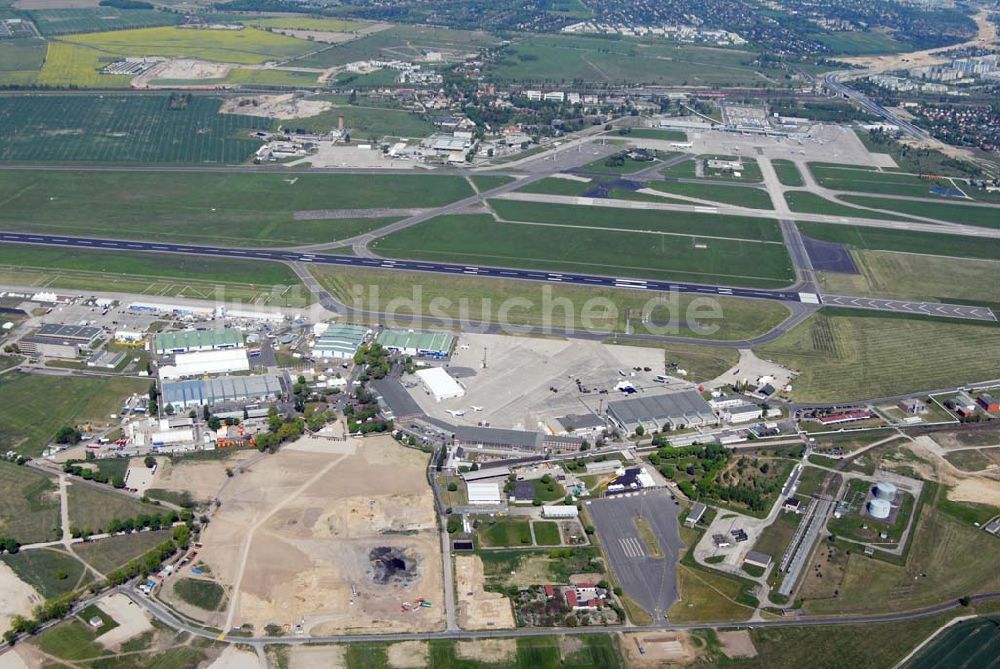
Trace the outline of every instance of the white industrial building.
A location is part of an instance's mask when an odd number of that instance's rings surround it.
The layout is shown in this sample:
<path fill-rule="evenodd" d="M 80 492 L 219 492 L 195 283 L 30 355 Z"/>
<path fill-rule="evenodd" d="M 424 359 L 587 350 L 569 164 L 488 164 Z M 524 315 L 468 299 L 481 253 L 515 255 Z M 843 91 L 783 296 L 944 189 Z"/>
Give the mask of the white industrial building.
<path fill-rule="evenodd" d="M 439 402 L 443 400 L 461 397 L 465 396 L 465 390 L 445 369 L 438 367 L 433 367 L 419 370 L 415 373 L 430 394 Z"/>
<path fill-rule="evenodd" d="M 758 405 L 751 403 L 743 403 L 727 407 L 720 411 L 720 417 L 725 421 L 729 423 L 740 423 L 760 419 L 763 414 L 763 409 Z"/>
<path fill-rule="evenodd" d="M 246 349 L 242 348 L 211 350 L 176 355 L 174 365 L 160 366 L 159 373 L 161 379 L 176 379 L 207 375 L 249 371 L 250 367 Z"/>
<path fill-rule="evenodd" d="M 574 505 L 547 505 L 542 507 L 542 516 L 545 518 L 563 519 L 570 518 L 577 518 L 579 515 L 579 509 Z"/>
<path fill-rule="evenodd" d="M 502 501 L 500 486 L 497 482 L 469 482 L 467 485 L 468 498 L 469 504 L 476 505 L 499 505 Z"/>

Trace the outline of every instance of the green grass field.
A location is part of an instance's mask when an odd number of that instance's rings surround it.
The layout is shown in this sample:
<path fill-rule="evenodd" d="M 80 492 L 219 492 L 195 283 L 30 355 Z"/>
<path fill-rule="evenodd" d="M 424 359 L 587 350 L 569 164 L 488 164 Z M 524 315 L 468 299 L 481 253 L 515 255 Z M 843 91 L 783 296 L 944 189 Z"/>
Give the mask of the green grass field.
<path fill-rule="evenodd" d="M 646 232 L 498 222 L 488 215 L 455 215 L 435 218 L 376 240 L 371 248 L 380 254 L 389 257 L 507 266 L 538 270 L 583 272 L 654 279 L 669 279 L 776 288 L 790 283 L 795 277 L 785 247 L 776 243 L 688 236 L 675 236 Z M 581 217 L 588 213 L 582 208 L 575 223 L 587 225 Z M 623 227 L 636 225 L 636 221 L 626 220 Z"/>
<path fill-rule="evenodd" d="M 891 251 L 963 258 L 976 258 L 994 260 L 1000 257 L 1000 240 L 984 238 L 913 231 L 899 231 L 874 227 L 805 222 L 798 222 L 798 227 L 803 234 L 814 239 L 845 244 L 857 249 Z"/>
<path fill-rule="evenodd" d="M 337 127 L 339 115 L 345 116 L 345 126 L 351 132 L 353 141 L 364 141 L 371 137 L 380 138 L 387 136 L 413 138 L 423 138 L 434 132 L 434 124 L 407 110 L 350 105 L 333 96 L 320 95 L 310 99 L 322 100 L 327 99 L 334 101 L 334 108 L 311 117 L 279 122 L 286 128 L 325 132 Z"/>
<path fill-rule="evenodd" d="M 47 45 L 44 40 L 25 38 L 23 39 L 0 40 L 0 86 L 30 86 L 37 83 L 38 75 L 46 56 Z"/>
<path fill-rule="evenodd" d="M 46 630 L 33 640 L 33 644 L 49 655 L 66 660 L 79 660 L 98 657 L 107 653 L 106 649 L 95 641 L 99 631 L 93 630 L 87 625 L 75 619 L 73 619 L 50 629 Z"/>
<path fill-rule="evenodd" d="M 916 530 L 904 567 L 866 557 L 851 544 L 838 544 L 834 549 L 843 565 L 840 573 L 827 573 L 826 594 L 817 593 L 802 604 L 807 612 L 819 614 L 837 613 L 844 614 L 909 610 L 959 598 L 971 593 L 995 591 L 1000 584 L 1000 575 L 995 568 L 993 537 L 939 510 L 933 502 L 924 504 L 916 521 Z M 953 569 L 955 555 L 962 556 L 962 569 Z M 936 494 L 943 495 L 943 487 Z"/>
<path fill-rule="evenodd" d="M 710 572 L 706 570 L 696 570 L 684 565 L 678 565 L 677 573 L 678 598 L 671 607 L 667 616 L 674 623 L 687 623 L 746 620 L 752 613 L 752 609 L 743 606 L 735 601 L 741 590 L 740 582 L 720 572 Z"/>
<path fill-rule="evenodd" d="M 752 639 L 759 656 L 749 660 L 719 660 L 719 666 L 732 667 L 773 667 L 777 669 L 791 669 L 807 666 L 811 669 L 840 669 L 844 667 L 864 667 L 868 669 L 893 669 L 902 658 L 935 630 L 956 614 L 950 613 L 905 622 L 845 625 L 757 628 L 751 631 Z"/>
<path fill-rule="evenodd" d="M 609 83 L 636 82 L 665 85 L 739 86 L 763 87 L 767 81 L 757 75 L 754 67 L 747 64 L 749 52 L 732 49 L 717 49 L 664 42 L 565 35 L 535 35 L 519 40 L 504 52 L 500 61 L 488 72 L 492 78 L 505 82 L 558 82 L 575 80 Z"/>
<path fill-rule="evenodd" d="M 38 375 L 8 374 L 0 377 L 0 393 L 6 400 L 0 404 L 0 439 L 6 447 L 28 456 L 37 457 L 60 427 L 91 421 L 107 422 L 109 413 L 117 413 L 124 398 L 133 393 L 146 393 L 150 381 L 124 378 L 59 377 Z"/>
<path fill-rule="evenodd" d="M 820 272 L 819 279 L 826 293 L 846 295 L 864 295 L 946 301 L 968 301 L 980 304 L 996 301 L 998 296 L 994 286 L 1000 285 L 1000 260 L 967 259 L 959 260 L 942 256 L 862 250 L 853 250 L 852 255 L 861 274 L 848 274 L 832 272 Z"/>
<path fill-rule="evenodd" d="M 122 9 L 98 6 L 90 8 L 71 8 L 31 10 L 28 14 L 42 35 L 47 37 L 77 33 L 112 31 L 170 25 L 181 23 L 183 19 L 182 15 L 148 9 Z"/>
<path fill-rule="evenodd" d="M 962 667 L 966 669 L 988 668 L 1000 655 L 1000 634 L 997 630 L 1000 625 L 1000 617 L 990 616 L 958 623 L 941 634 L 928 646 L 921 650 L 919 654 L 906 664 L 907 669 L 933 669 L 937 667 Z"/>
<path fill-rule="evenodd" d="M 481 322 L 502 323 L 511 326 L 550 327 L 553 333 L 569 328 L 611 333 L 626 331 L 626 316 L 632 332 L 647 332 L 647 326 L 642 321 L 642 314 L 652 298 L 646 292 L 477 278 L 472 276 L 453 277 L 427 274 L 415 275 L 392 271 L 312 266 L 308 269 L 326 290 L 342 302 L 368 311 L 384 311 L 393 300 L 406 300 L 409 306 L 400 309 L 397 318 L 399 325 L 419 327 L 419 323 L 412 323 L 411 314 L 449 318 L 456 324 Z M 791 314 L 780 302 L 715 298 L 723 313 L 720 320 L 696 318 L 689 310 L 698 298 L 688 295 L 679 295 L 677 303 L 678 328 L 672 334 L 717 339 L 745 339 L 767 332 Z M 516 307 L 502 312 L 505 302 L 497 296 L 518 300 Z M 714 333 L 694 328 L 697 322 L 719 327 Z M 657 308 L 655 314 L 659 320 L 667 320 Z M 568 312 L 562 305 L 568 300 L 571 308 Z M 691 325 L 686 324 L 691 313 Z"/>
<path fill-rule="evenodd" d="M 805 190 L 801 191 L 785 191 L 784 196 L 791 211 L 801 213 L 810 213 L 837 216 L 860 218 L 867 218 L 879 220 L 913 220 L 908 218 L 890 213 L 875 212 L 867 209 L 852 207 L 827 199 L 817 194 Z"/>
<path fill-rule="evenodd" d="M 561 544 L 561 536 L 557 522 L 545 521 L 533 522 L 533 528 L 536 544 L 542 546 L 554 546 Z"/>
<path fill-rule="evenodd" d="M 106 531 L 109 522 L 115 519 L 121 520 L 134 519 L 141 515 L 154 515 L 164 513 L 166 509 L 149 504 L 145 504 L 132 497 L 114 492 L 109 487 L 106 491 L 97 486 L 76 482 L 69 486 L 69 517 L 72 528 L 88 529 L 95 533 Z"/>
<path fill-rule="evenodd" d="M 586 181 L 580 181 L 555 177 L 546 177 L 518 189 L 518 192 L 574 196 L 580 196 L 600 183 L 600 179 L 596 178 Z"/>
<path fill-rule="evenodd" d="M 181 599 L 189 604 L 208 611 L 215 611 L 220 609 L 225 599 L 224 589 L 219 584 L 209 580 L 189 578 L 181 578 L 174 585 L 174 591 Z"/>
<path fill-rule="evenodd" d="M 37 76 L 37 84 L 53 87 L 106 88 L 127 88 L 132 77 L 125 75 L 109 75 L 100 73 L 101 69 L 116 58 L 94 48 L 57 41 L 49 42 L 44 64 Z"/>
<path fill-rule="evenodd" d="M 219 81 L 223 84 L 232 84 L 252 86 L 278 86 L 296 88 L 311 88 L 318 87 L 318 73 L 297 71 L 271 69 L 267 70 L 244 68 L 232 68 L 226 77 Z"/>
<path fill-rule="evenodd" d="M 872 312 L 868 314 L 824 310 L 812 316 L 775 341 L 756 348 L 758 354 L 801 372 L 794 382 L 793 397 L 799 401 L 849 401 L 891 396 L 911 392 L 949 387 L 992 378 L 992 371 L 1000 367 L 1000 348 L 994 345 L 998 330 L 992 325 L 888 317 Z M 965 356 L 955 352 L 966 350 L 978 351 L 975 356 Z"/>
<path fill-rule="evenodd" d="M 625 136 L 630 139 L 650 139 L 675 142 L 687 142 L 687 133 L 683 131 L 677 130 L 650 128 L 631 128 Z"/>
<path fill-rule="evenodd" d="M 355 32 L 368 25 L 362 22 L 345 19 L 341 19 L 307 16 L 282 16 L 276 17 L 253 18 L 245 20 L 244 23 L 253 27 L 295 30 L 304 30 L 326 32 Z"/>
<path fill-rule="evenodd" d="M 45 598 L 54 598 L 75 590 L 87 584 L 94 579 L 92 575 L 79 560 L 60 549 L 44 548 L 30 551 L 22 551 L 17 554 L 0 557 L 18 576 L 22 580 L 33 587 Z"/>
<path fill-rule="evenodd" d="M 602 669 L 622 669 L 625 665 L 615 636 L 611 634 L 591 634 L 574 638 L 570 643 L 556 636 L 524 637 L 511 640 L 513 649 L 509 657 L 498 656 L 497 660 L 486 663 L 468 659 L 468 653 L 458 653 L 457 642 L 452 640 L 428 640 L 428 666 L 437 669 L 477 669 L 481 667 L 492 669 L 590 669 L 598 667 Z M 397 665 L 389 664 L 389 642 L 362 642 L 345 645 L 345 669 L 391 669 Z"/>
<path fill-rule="evenodd" d="M 192 96 L 184 109 L 170 109 L 169 95 L 27 95 L 0 97 L 0 161 L 98 162 L 243 163 L 261 144 L 247 136 L 250 130 L 269 128 L 272 121 L 264 118 L 217 113 L 222 99 L 200 95 Z"/>
<path fill-rule="evenodd" d="M 156 296 L 185 296 L 202 299 L 240 300 L 248 303 L 305 306 L 313 300 L 291 270 L 282 264 L 228 259 L 215 259 L 209 264 L 201 257 L 150 253 L 134 254 L 26 245 L 0 245 L 0 280 L 15 285 L 86 290 L 112 290 Z M 0 418 L 0 435 L 4 428 Z"/>
<path fill-rule="evenodd" d="M 886 209 L 898 212 L 902 214 L 908 214 L 950 222 L 983 227 L 1000 228 L 1000 207 L 996 207 L 900 200 L 874 197 L 845 195 L 839 198 L 846 202 L 876 209 Z"/>
<path fill-rule="evenodd" d="M 482 519 L 478 534 L 481 545 L 488 547 L 506 547 L 531 546 L 532 542 L 529 521 L 524 518 L 511 517 L 500 519 Z"/>
<path fill-rule="evenodd" d="M 32 469 L 5 461 L 0 461 L 0 490 L 4 490 L 5 502 L 0 508 L 0 536 L 12 538 L 22 544 L 49 541 L 60 537 L 60 507 L 56 482 L 53 478 Z M 5 444 L 14 445 L 18 442 L 5 440 Z"/>
<path fill-rule="evenodd" d="M 74 545 L 73 550 L 78 556 L 96 569 L 106 574 L 134 559 L 139 557 L 171 538 L 171 530 L 141 532 L 105 538 L 87 543 Z"/>
<path fill-rule="evenodd" d="M 9 172 L 0 184 L 0 200 L 6 203 L 0 214 L 0 229 L 194 243 L 207 245 L 250 246 L 282 246 L 334 241 L 358 235 L 391 223 L 398 218 L 376 218 L 296 220 L 295 211 L 319 211 L 331 208 L 360 209 L 371 207 L 437 207 L 473 194 L 471 186 L 461 177 L 429 175 L 334 175 L 306 174 L 291 178 L 283 174 L 83 172 L 23 172 Z"/>
<path fill-rule="evenodd" d="M 720 237 L 757 242 L 780 242 L 783 237 L 775 220 L 762 218 L 648 210 L 629 210 L 626 215 L 620 208 L 608 207 L 524 202 L 496 199 L 488 202 L 503 221 L 541 223 L 556 226 L 565 226 L 621 229 L 625 231 L 658 232 L 697 237 Z"/>
<path fill-rule="evenodd" d="M 509 183 L 515 179 L 513 177 L 502 175 L 496 175 L 482 174 L 480 175 L 474 175 L 469 177 L 476 189 L 480 192 L 491 190 Z"/>
<path fill-rule="evenodd" d="M 804 186 L 804 180 L 798 168 L 795 163 L 789 160 L 781 159 L 770 160 L 772 165 L 776 173 L 781 184 L 790 187 L 799 187 Z"/>
<path fill-rule="evenodd" d="M 908 174 L 830 166 L 810 163 L 809 167 L 818 183 L 824 187 L 834 190 L 920 197 L 932 197 L 930 190 L 935 181 Z M 950 187 L 950 181 L 943 184 Z"/>
<path fill-rule="evenodd" d="M 316 45 L 311 42 L 251 28 L 237 31 L 188 29 L 170 26 L 110 32 L 80 34 L 61 38 L 65 42 L 94 47 L 111 55 L 122 56 L 172 56 L 198 58 L 211 61 L 241 64 L 257 64 L 272 60 L 282 60 L 301 55 L 316 49 Z"/>
<path fill-rule="evenodd" d="M 649 187 L 662 192 L 705 200 L 757 209 L 770 210 L 774 208 L 770 197 L 766 190 L 755 188 L 738 187 L 705 183 L 694 183 L 650 182 Z"/>
<path fill-rule="evenodd" d="M 396 25 L 391 28 L 350 41 L 334 45 L 327 49 L 295 61 L 298 66 L 326 68 L 360 60 L 383 60 L 398 59 L 414 61 L 420 59 L 426 51 L 438 51 L 452 55 L 476 52 L 481 47 L 496 44 L 498 38 L 484 31 L 455 30 L 429 25 Z"/>

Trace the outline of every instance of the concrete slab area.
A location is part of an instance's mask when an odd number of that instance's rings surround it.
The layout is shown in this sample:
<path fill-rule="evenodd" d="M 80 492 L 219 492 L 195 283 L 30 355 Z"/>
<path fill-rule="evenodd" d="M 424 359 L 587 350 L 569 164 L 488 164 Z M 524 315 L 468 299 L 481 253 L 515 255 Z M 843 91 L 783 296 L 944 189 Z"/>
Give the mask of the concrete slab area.
<path fill-rule="evenodd" d="M 587 502 L 587 507 L 608 560 L 610 569 L 615 579 L 626 594 L 654 617 L 654 622 L 664 622 L 666 613 L 676 598 L 676 583 L 675 574 L 681 548 L 679 533 L 677 509 L 666 490 L 659 489 L 645 492 L 620 495 Z M 638 517 L 645 518 L 656 539 L 663 557 L 653 557 L 650 553 L 654 548 L 646 545 L 634 520 Z"/>
<path fill-rule="evenodd" d="M 898 300 L 832 295 L 825 295 L 821 297 L 823 304 L 852 308 L 867 309 L 888 312 L 935 316 L 994 322 L 998 319 L 989 307 L 981 306 L 960 305 L 904 300 Z"/>

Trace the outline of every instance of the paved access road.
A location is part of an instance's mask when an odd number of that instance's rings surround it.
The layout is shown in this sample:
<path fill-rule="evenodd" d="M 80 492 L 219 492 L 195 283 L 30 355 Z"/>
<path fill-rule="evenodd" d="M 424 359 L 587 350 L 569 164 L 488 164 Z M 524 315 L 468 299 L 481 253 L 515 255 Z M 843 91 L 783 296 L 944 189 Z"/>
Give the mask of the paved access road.
<path fill-rule="evenodd" d="M 677 509 L 666 490 L 625 493 L 585 502 L 605 551 L 613 575 L 626 594 L 645 610 L 653 615 L 654 621 L 662 621 L 676 598 L 675 572 L 681 549 Z M 646 544 L 635 521 L 638 517 L 642 517 L 659 545 L 654 547 Z M 652 550 L 661 554 L 653 556 Z"/>

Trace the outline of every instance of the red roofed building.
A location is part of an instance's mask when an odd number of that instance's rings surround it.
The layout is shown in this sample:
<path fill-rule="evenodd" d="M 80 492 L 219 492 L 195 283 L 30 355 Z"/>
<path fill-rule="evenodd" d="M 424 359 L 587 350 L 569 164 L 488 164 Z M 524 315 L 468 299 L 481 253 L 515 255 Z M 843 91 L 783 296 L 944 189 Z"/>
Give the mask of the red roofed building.
<path fill-rule="evenodd" d="M 555 591 L 554 586 L 550 584 L 546 584 L 544 587 L 545 596 L 548 598 L 554 597 Z"/>
<path fill-rule="evenodd" d="M 567 589 L 565 592 L 565 596 L 566 602 L 569 606 L 574 608 L 578 606 L 578 601 L 577 596 L 575 590 L 571 589 Z"/>

